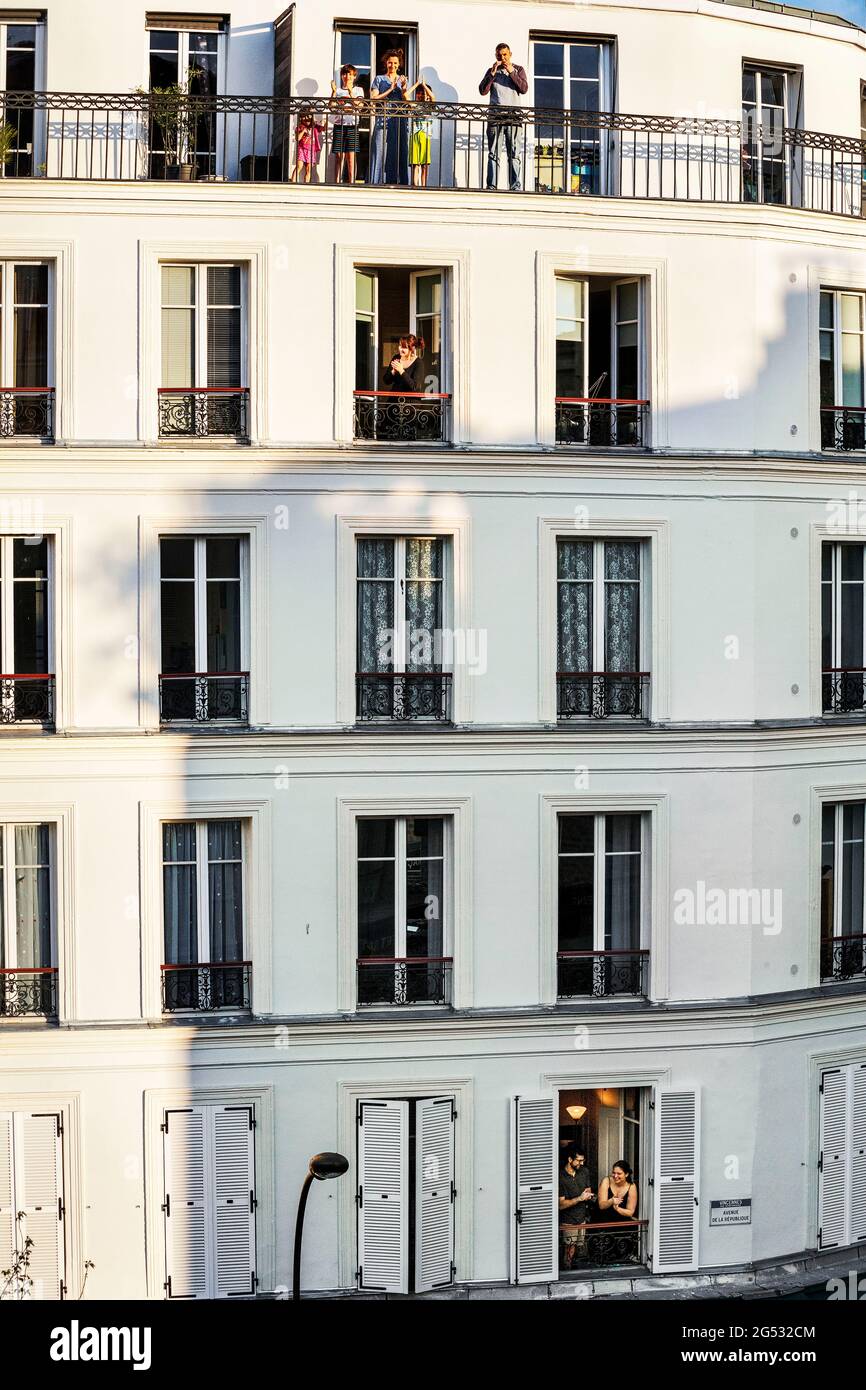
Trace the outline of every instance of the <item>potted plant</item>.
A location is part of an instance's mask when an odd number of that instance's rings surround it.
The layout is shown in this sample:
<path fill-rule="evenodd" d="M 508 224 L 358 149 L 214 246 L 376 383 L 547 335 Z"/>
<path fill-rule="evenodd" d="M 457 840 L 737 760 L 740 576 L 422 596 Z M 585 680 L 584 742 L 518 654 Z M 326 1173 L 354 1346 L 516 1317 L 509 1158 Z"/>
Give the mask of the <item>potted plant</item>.
<path fill-rule="evenodd" d="M 150 153 L 164 153 L 166 177 L 190 182 L 196 178 L 196 164 L 193 156 L 196 140 L 196 125 L 200 114 L 190 100 L 192 84 L 205 75 L 199 67 L 189 67 L 184 82 L 146 90 L 140 87 L 136 89 L 137 93 L 148 98 L 148 116 L 159 129 L 162 135 L 163 150 Z"/>
<path fill-rule="evenodd" d="M 15 127 L 8 123 L 4 123 L 0 128 L 0 172 L 5 172 L 5 168 L 11 160 L 16 143 L 17 133 Z"/>

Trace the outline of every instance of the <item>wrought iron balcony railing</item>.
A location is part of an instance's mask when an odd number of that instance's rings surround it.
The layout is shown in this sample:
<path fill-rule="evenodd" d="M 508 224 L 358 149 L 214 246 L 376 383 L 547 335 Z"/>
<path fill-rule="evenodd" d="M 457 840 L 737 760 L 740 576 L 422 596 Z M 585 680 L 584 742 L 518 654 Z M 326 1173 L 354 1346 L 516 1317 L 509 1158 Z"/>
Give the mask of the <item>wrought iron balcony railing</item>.
<path fill-rule="evenodd" d="M 561 951 L 557 953 L 557 994 L 560 999 L 613 996 L 618 995 L 644 996 L 646 992 L 646 978 L 650 951 L 637 949 L 606 951 Z"/>
<path fill-rule="evenodd" d="M 0 387 L 0 438 L 32 438 L 51 440 L 54 436 L 54 387 Z"/>
<path fill-rule="evenodd" d="M 422 197 L 437 189 L 486 190 L 489 126 L 502 123 L 512 126 L 523 188 L 536 194 L 735 203 L 764 202 L 861 217 L 865 146 L 860 138 L 732 120 L 584 111 L 526 106 L 497 113 L 480 102 L 437 102 L 423 113 L 432 122 L 427 186 L 416 191 Z M 335 119 L 347 107 L 331 97 L 180 96 L 167 108 L 165 95 L 9 92 L 0 94 L 4 121 L 22 133 L 4 170 L 5 178 L 81 179 L 98 181 L 179 180 L 288 183 L 292 175 L 299 119 L 320 126 L 322 149 L 312 169 L 318 183 L 346 177 L 345 162 L 333 158 Z M 356 106 L 362 145 L 356 177 L 368 178 L 367 144 L 372 143 L 385 178 L 409 185 L 409 123 L 419 115 L 416 103 L 384 115 L 366 100 Z M 507 160 L 500 160 L 500 187 L 507 188 Z"/>
<path fill-rule="evenodd" d="M 226 437 L 241 441 L 249 440 L 249 392 L 247 388 L 221 387 L 201 388 L 158 388 L 158 429 L 160 439 L 186 439 Z"/>
<path fill-rule="evenodd" d="M 648 718 L 649 672 L 560 672 L 556 672 L 557 692 L 557 720 L 582 719 L 605 719 L 628 718 L 638 720 Z"/>
<path fill-rule="evenodd" d="M 390 391 L 354 391 L 354 438 L 360 441 L 411 442 L 439 443 L 448 441 L 448 407 L 451 395 L 445 393 L 402 393 Z"/>
<path fill-rule="evenodd" d="M 451 716 L 451 673 L 439 672 L 366 672 L 356 674 L 356 715 L 358 720 L 434 720 L 449 723 Z"/>
<path fill-rule="evenodd" d="M 251 961 L 235 962 L 200 962 L 193 964 L 162 964 L 162 1010 L 167 1013 L 195 1011 L 208 1012 L 221 1010 L 249 1011 L 251 992 Z"/>
<path fill-rule="evenodd" d="M 556 443 L 566 445 L 586 445 L 598 447 L 614 447 L 641 448 L 648 447 L 649 437 L 650 401 L 621 398 L 606 398 L 556 397 Z"/>
<path fill-rule="evenodd" d="M 164 673 L 159 676 L 160 721 L 164 723 L 183 722 L 204 723 L 226 721 L 245 724 L 248 720 L 249 672 L 226 672 L 222 673 Z"/>
<path fill-rule="evenodd" d="M 832 450 L 850 452 L 866 451 L 866 407 L 842 406 L 821 406 L 821 449 L 827 451 Z"/>
<path fill-rule="evenodd" d="M 866 709 L 866 668 L 824 668 L 822 672 L 822 708 L 825 713 L 839 714 L 850 713 L 863 713 Z"/>
<path fill-rule="evenodd" d="M 0 724 L 37 723 L 47 727 L 54 726 L 54 706 L 55 679 L 53 674 L 14 673 L 10 674 L 0 674 Z"/>
<path fill-rule="evenodd" d="M 643 1265 L 647 1263 L 646 1242 L 647 1220 L 617 1218 L 611 1221 L 584 1222 L 566 1226 L 571 1237 L 577 1236 L 576 1251 L 577 1264 L 566 1268 L 606 1267 L 624 1265 Z M 607 1215 L 600 1211 L 599 1216 Z"/>
<path fill-rule="evenodd" d="M 23 967 L 19 968 L 0 968 L 0 1017 L 21 1017 L 30 1016 L 55 1017 L 57 1013 L 57 967 Z"/>
<path fill-rule="evenodd" d="M 357 985 L 358 1005 L 442 1005 L 450 1002 L 451 971 L 453 962 L 451 957 L 421 957 L 403 958 L 367 957 L 357 960 Z"/>
<path fill-rule="evenodd" d="M 849 980 L 866 974 L 866 934 L 822 938 L 821 943 L 821 981 L 840 981 Z"/>

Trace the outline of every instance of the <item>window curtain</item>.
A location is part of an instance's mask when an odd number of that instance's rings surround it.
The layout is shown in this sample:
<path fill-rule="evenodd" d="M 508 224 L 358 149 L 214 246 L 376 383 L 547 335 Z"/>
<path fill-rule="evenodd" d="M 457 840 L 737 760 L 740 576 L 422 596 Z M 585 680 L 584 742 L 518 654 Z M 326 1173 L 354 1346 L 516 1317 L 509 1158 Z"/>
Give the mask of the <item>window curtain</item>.
<path fill-rule="evenodd" d="M 209 903 L 210 957 L 212 961 L 243 961 L 242 860 L 241 824 L 238 820 L 208 822 L 208 885 Z"/>
<path fill-rule="evenodd" d="M 14 353 L 15 359 L 14 386 L 45 387 L 48 383 L 48 268 L 44 265 L 16 265 L 14 273 L 15 316 L 14 323 Z"/>
<path fill-rule="evenodd" d="M 842 819 L 842 910 L 841 936 L 858 935 L 863 932 L 864 912 L 863 890 L 864 876 L 864 803 L 852 803 L 843 806 Z"/>
<path fill-rule="evenodd" d="M 198 958 L 196 875 L 196 828 L 194 822 L 163 825 L 163 861 L 165 961 L 172 964 L 196 963 Z"/>
<path fill-rule="evenodd" d="M 633 671 L 639 670 L 639 543 L 614 542 L 605 544 L 605 669 L 610 672 Z"/>
<path fill-rule="evenodd" d="M 406 541 L 406 572 L 405 595 L 408 650 L 406 669 L 417 672 L 433 672 L 441 670 L 442 586 L 442 538 L 413 538 Z"/>
<path fill-rule="evenodd" d="M 164 265 L 162 271 L 162 386 L 182 388 L 195 386 L 195 270 L 190 266 Z"/>
<path fill-rule="evenodd" d="M 591 543 L 560 539 L 557 549 L 558 573 L 558 621 L 557 670 L 561 672 L 592 671 L 592 600 L 593 556 Z"/>
<path fill-rule="evenodd" d="M 605 828 L 605 950 L 637 950 L 640 946 L 641 822 L 640 815 L 614 815 L 606 817 Z"/>
<path fill-rule="evenodd" d="M 394 668 L 393 638 L 394 628 L 394 544 L 392 540 L 376 539 L 363 539 L 358 541 L 357 647 L 358 672 L 391 672 Z"/>
<path fill-rule="evenodd" d="M 15 855 L 17 963 L 19 967 L 45 968 L 51 966 L 50 875 L 49 858 L 49 826 L 43 824 L 16 826 L 14 834 Z"/>

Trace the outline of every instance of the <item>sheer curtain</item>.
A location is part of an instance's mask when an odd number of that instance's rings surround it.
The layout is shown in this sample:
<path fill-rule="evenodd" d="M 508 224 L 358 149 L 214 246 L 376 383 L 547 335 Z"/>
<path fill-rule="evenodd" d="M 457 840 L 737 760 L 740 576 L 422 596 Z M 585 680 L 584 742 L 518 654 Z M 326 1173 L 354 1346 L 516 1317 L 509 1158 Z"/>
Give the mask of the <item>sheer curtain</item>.
<path fill-rule="evenodd" d="M 441 669 L 442 589 L 442 538 L 411 538 L 406 541 L 406 572 L 405 595 L 408 650 L 406 670 L 419 672 L 435 672 Z"/>
<path fill-rule="evenodd" d="M 605 546 L 605 669 L 610 672 L 633 671 L 639 670 L 640 546 L 634 542 L 608 542 Z"/>
<path fill-rule="evenodd" d="M 14 835 L 16 897 L 16 937 L 17 963 L 20 968 L 42 968 L 51 966 L 50 853 L 48 824 L 15 826 Z"/>
<path fill-rule="evenodd" d="M 593 558 L 592 543 L 584 541 L 559 540 L 557 550 L 558 576 L 558 625 L 557 670 L 561 672 L 587 672 L 592 670 L 592 600 Z"/>
<path fill-rule="evenodd" d="M 164 824 L 163 829 L 163 862 L 165 961 L 172 964 L 190 964 L 198 961 L 197 898 L 196 893 L 196 827 L 194 822 Z"/>
<path fill-rule="evenodd" d="M 237 820 L 208 822 L 208 874 L 210 953 L 210 960 L 234 962 L 243 960 L 242 859 L 241 822 Z"/>
<path fill-rule="evenodd" d="M 359 540 L 357 546 L 358 569 L 357 620 L 357 672 L 391 672 L 394 668 L 393 640 L 394 624 L 394 541 L 385 539 L 368 538 Z"/>

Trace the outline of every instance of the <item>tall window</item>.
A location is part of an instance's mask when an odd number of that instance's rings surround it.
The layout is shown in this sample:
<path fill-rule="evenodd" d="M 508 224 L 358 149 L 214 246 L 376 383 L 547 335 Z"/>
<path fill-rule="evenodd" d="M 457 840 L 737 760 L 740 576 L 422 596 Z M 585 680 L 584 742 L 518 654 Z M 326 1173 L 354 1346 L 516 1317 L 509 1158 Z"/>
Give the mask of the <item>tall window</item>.
<path fill-rule="evenodd" d="M 163 1003 L 165 1011 L 249 1008 L 249 964 L 244 958 L 243 868 L 242 821 L 233 819 L 168 823 L 163 825 L 163 872 L 165 960 L 163 966 Z"/>
<path fill-rule="evenodd" d="M 247 721 L 249 672 L 243 668 L 247 649 L 246 622 L 246 578 L 247 549 L 245 538 L 222 537 L 165 537 L 160 540 L 161 592 L 161 672 L 160 711 L 163 722 L 186 720 L 207 721 L 222 720 Z"/>
<path fill-rule="evenodd" d="M 866 810 L 863 802 L 825 803 L 822 814 L 821 900 L 821 979 L 848 979 L 866 972 L 866 938 L 864 924 L 864 815 Z"/>
<path fill-rule="evenodd" d="M 558 991 L 559 997 L 644 993 L 644 953 L 641 949 L 643 818 L 640 814 L 581 815 L 563 814 L 558 819 Z"/>
<path fill-rule="evenodd" d="M 446 276 L 439 270 L 408 270 L 400 268 L 356 269 L 356 346 L 354 406 L 354 438 L 381 441 L 435 442 L 448 440 L 449 371 L 446 338 L 448 317 Z M 401 354 L 401 340 L 405 347 L 409 338 L 414 339 L 414 350 L 405 361 Z"/>
<path fill-rule="evenodd" d="M 159 431 L 161 436 L 226 435 L 245 439 L 248 435 L 248 392 L 245 386 L 246 362 L 246 293 L 244 272 L 239 265 L 192 264 L 161 266 L 162 311 L 162 386 L 159 393 Z"/>
<path fill-rule="evenodd" d="M 193 28 L 169 27 L 149 28 L 149 70 L 150 90 L 197 98 L 214 97 L 219 93 L 221 26 L 220 20 L 202 20 Z M 214 112 L 205 110 L 194 115 L 181 103 L 176 105 L 172 119 L 152 120 L 150 134 L 150 177 L 177 177 L 180 166 L 191 166 L 199 177 L 219 173 L 217 143 L 218 119 Z M 161 18 L 167 24 L 169 16 Z"/>
<path fill-rule="evenodd" d="M 568 191 L 576 193 L 598 193 L 603 191 L 605 171 L 603 164 L 605 148 L 597 121 L 581 124 L 581 114 L 611 111 L 612 65 L 611 44 L 578 39 L 570 40 L 538 38 L 532 44 L 534 80 L 533 103 L 535 107 L 571 113 L 566 122 L 539 123 L 536 127 L 536 187 L 540 190 Z"/>
<path fill-rule="evenodd" d="M 22 436 L 51 437 L 53 433 L 53 403 L 52 368 L 49 349 L 51 320 L 50 315 L 51 276 L 48 264 L 41 262 L 0 262 L 0 410 L 0 437 Z"/>
<path fill-rule="evenodd" d="M 821 443 L 823 449 L 862 450 L 866 447 L 866 376 L 864 372 L 864 321 L 866 317 L 866 294 L 822 289 L 820 296 L 820 315 L 819 319 Z"/>
<path fill-rule="evenodd" d="M 11 93 L 35 93 L 42 90 L 43 49 L 45 25 L 41 23 L 12 23 L 0 20 L 0 73 L 3 89 Z M 8 108 L 4 111 L 2 123 L 11 127 L 13 132 L 9 160 L 3 170 L 3 177 L 30 176 L 36 172 L 43 157 L 44 139 L 44 113 L 37 114 L 34 108 Z"/>
<path fill-rule="evenodd" d="M 866 655 L 866 605 L 864 601 L 864 556 L 866 549 L 862 543 L 826 542 L 822 549 L 822 708 L 829 713 L 861 712 L 866 706 Z"/>
<path fill-rule="evenodd" d="M 582 540 L 560 537 L 557 542 L 557 702 L 559 718 L 588 717 L 645 717 L 648 713 L 647 690 L 650 672 L 641 669 L 643 652 L 641 587 L 643 546 L 640 541 L 606 540 Z"/>
<path fill-rule="evenodd" d="M 572 277 L 556 278 L 556 342 L 555 346 L 557 443 L 636 446 L 646 443 L 649 403 L 642 394 L 644 369 L 643 364 L 642 284 L 639 280 L 580 279 Z"/>
<path fill-rule="evenodd" d="M 787 202 L 788 184 L 788 156 L 784 138 L 790 98 L 789 87 L 793 74 L 781 69 L 767 68 L 744 64 L 742 80 L 743 141 L 742 157 L 744 201 L 781 204 Z"/>
<path fill-rule="evenodd" d="M 448 822 L 439 817 L 360 818 L 358 825 L 358 1004 L 423 1004 L 448 1002 L 451 960 L 446 954 L 449 928 L 446 910 L 446 882 Z"/>
<path fill-rule="evenodd" d="M 418 75 L 416 63 L 417 33 L 414 27 L 404 26 L 341 26 L 335 30 L 334 78 L 340 86 L 339 71 L 344 64 L 352 64 L 357 70 L 356 84 L 368 99 L 372 80 L 382 72 L 383 55 L 391 49 L 402 50 L 404 54 L 403 72 L 410 87 L 414 84 Z M 356 181 L 369 182 L 371 174 L 371 141 L 373 137 L 374 121 L 370 114 L 362 114 L 359 121 L 359 145 L 356 170 Z M 384 160 L 383 176 L 390 182 L 408 182 L 407 152 L 402 147 L 398 130 L 397 146 L 391 161 Z"/>
<path fill-rule="evenodd" d="M 32 721 L 50 724 L 54 716 L 54 681 L 50 669 L 49 544 L 46 538 L 0 536 L 0 712 L 0 723 Z"/>
<path fill-rule="evenodd" d="M 0 969 L 0 1013 L 6 1016 L 36 1014 L 49 1016 L 56 1013 L 56 970 L 52 904 L 51 857 L 51 826 L 43 823 L 28 824 L 5 824 L 0 827 Z"/>
<path fill-rule="evenodd" d="M 356 711 L 358 719 L 449 719 L 451 675 L 445 668 L 453 660 L 444 616 L 446 609 L 446 570 L 451 547 L 443 537 L 369 538 L 357 539 L 357 636 Z"/>

